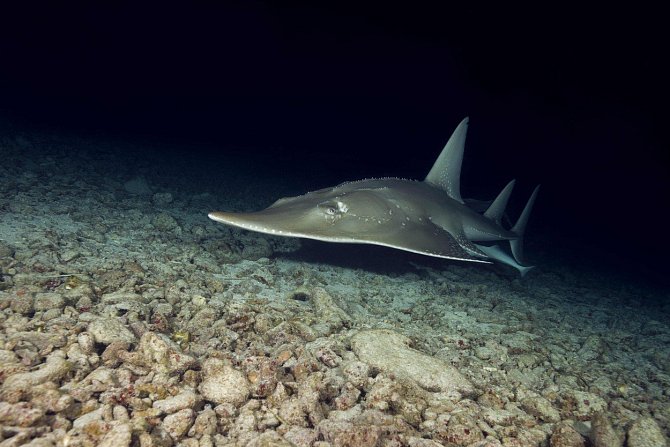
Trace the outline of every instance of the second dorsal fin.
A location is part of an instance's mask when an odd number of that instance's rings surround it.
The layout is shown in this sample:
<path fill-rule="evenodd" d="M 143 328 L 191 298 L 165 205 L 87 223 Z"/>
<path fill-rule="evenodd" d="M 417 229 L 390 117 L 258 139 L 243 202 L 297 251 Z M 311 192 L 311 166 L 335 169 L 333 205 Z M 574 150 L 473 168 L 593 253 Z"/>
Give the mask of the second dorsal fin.
<path fill-rule="evenodd" d="M 497 225 L 501 225 L 501 221 L 504 213 L 513 188 L 516 180 L 511 180 L 499 194 L 486 211 L 485 210 L 484 216 L 495 221 Z"/>

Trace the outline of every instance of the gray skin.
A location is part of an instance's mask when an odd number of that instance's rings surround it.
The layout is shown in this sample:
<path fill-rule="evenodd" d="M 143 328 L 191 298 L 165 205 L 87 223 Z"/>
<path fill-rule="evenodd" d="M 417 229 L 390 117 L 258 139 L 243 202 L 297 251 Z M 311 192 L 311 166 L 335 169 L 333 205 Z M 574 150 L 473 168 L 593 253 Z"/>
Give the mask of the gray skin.
<path fill-rule="evenodd" d="M 355 181 L 293 197 L 280 199 L 264 210 L 250 213 L 236 213 L 214 212 L 208 215 L 213 220 L 244 229 L 274 235 L 307 238 L 330 242 L 374 244 L 442 258 L 479 262 L 487 262 L 488 257 L 470 241 L 514 240 L 518 236 L 453 199 L 444 191 L 426 182 L 388 178 Z"/>
<path fill-rule="evenodd" d="M 274 204 L 262 211 L 247 213 L 212 212 L 208 216 L 213 220 L 251 231 L 281 236 L 306 238 L 329 242 L 373 244 L 441 258 L 488 263 L 493 260 L 515 267 L 523 276 L 532 268 L 521 263 L 523 233 L 539 187 L 536 187 L 515 225 L 509 231 L 502 226 L 504 211 L 515 182 L 510 182 L 482 215 L 469 206 L 460 193 L 460 174 L 468 123 L 467 117 L 459 124 L 424 180 L 416 181 L 393 178 L 359 180 L 289 198 L 278 199 Z M 508 240 L 512 256 L 491 242 Z"/>

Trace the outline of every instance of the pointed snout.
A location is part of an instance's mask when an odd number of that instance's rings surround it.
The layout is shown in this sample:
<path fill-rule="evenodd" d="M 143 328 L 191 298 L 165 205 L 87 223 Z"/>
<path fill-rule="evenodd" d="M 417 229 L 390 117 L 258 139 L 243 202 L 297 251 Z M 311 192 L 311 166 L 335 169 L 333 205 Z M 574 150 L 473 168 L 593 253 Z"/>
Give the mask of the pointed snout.
<path fill-rule="evenodd" d="M 218 222 L 243 229 L 272 235 L 291 236 L 301 236 L 301 225 L 306 224 L 303 220 L 293 214 L 272 209 L 267 209 L 262 211 L 246 213 L 212 212 L 208 214 L 209 218 Z"/>
<path fill-rule="evenodd" d="M 210 212 L 208 215 L 209 218 L 215 221 L 245 229 L 252 229 L 260 224 L 262 215 L 258 213 L 240 213 L 218 212 Z"/>

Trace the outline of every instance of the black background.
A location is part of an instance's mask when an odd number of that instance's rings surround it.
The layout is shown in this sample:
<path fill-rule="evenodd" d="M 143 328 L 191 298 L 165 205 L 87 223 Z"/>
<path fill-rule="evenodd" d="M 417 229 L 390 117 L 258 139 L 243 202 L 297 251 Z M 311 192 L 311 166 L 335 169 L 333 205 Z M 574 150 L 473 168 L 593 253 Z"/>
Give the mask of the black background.
<path fill-rule="evenodd" d="M 556 3 L 526 7 L 476 2 L 440 3 L 321 3 L 317 6 L 296 2 L 182 2 L 180 6 L 92 2 L 75 6 L 54 2 L 1 11 L 0 114 L 32 128 L 94 133 L 177 142 L 196 157 L 204 151 L 225 158 L 229 146 L 245 147 L 258 163 L 285 160 L 289 175 L 300 175 L 301 170 L 323 173 L 321 186 L 362 177 L 394 176 L 423 178 L 457 123 L 467 115 L 471 119 L 462 180 L 464 197 L 492 198 L 511 177 L 518 180 L 513 207 L 520 208 L 535 184 L 543 183 L 532 224 L 547 251 L 567 247 L 577 257 L 588 257 L 623 270 L 629 266 L 663 275 L 668 230 L 667 99 L 667 47 L 661 12 L 641 5 L 588 7 Z"/>

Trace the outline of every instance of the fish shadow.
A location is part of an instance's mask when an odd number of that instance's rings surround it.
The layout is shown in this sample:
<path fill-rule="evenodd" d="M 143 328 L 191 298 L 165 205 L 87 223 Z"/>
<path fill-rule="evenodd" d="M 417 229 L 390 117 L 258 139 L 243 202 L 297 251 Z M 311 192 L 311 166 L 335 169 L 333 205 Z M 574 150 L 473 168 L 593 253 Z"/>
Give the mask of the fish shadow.
<path fill-rule="evenodd" d="M 302 263 L 320 264 L 349 269 L 359 269 L 381 274 L 399 275 L 417 272 L 418 268 L 444 269 L 450 262 L 441 258 L 430 257 L 382 246 L 366 244 L 335 244 L 305 239 L 301 241 L 301 248 L 296 251 L 288 253 L 282 253 L 280 257 Z"/>

